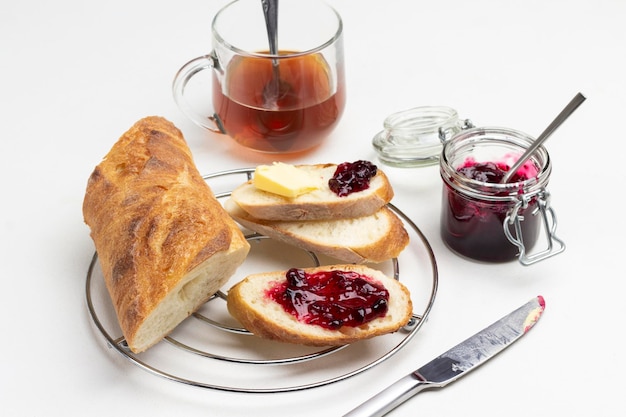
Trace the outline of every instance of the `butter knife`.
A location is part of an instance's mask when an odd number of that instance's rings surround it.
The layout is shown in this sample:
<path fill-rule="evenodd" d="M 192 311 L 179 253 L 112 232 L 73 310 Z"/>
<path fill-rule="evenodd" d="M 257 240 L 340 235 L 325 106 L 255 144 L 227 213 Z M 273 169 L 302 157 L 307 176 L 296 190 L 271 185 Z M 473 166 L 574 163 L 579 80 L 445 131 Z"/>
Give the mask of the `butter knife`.
<path fill-rule="evenodd" d="M 529 331 L 540 318 L 545 308 L 545 299 L 539 295 L 517 309 L 478 333 L 444 353 L 420 368 L 397 381 L 344 416 L 345 417 L 374 417 L 383 416 L 424 389 L 433 388 L 441 388 L 454 381 L 485 362 L 503 350 Z"/>

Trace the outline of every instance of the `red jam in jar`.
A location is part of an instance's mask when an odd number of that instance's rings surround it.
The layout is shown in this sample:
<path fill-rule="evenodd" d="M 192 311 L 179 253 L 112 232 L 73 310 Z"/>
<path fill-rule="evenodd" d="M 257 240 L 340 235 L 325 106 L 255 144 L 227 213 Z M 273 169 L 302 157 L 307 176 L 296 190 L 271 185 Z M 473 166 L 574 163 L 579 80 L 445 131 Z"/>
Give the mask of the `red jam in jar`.
<path fill-rule="evenodd" d="M 346 196 L 354 192 L 362 191 L 369 188 L 370 181 L 377 173 L 377 166 L 368 161 L 359 160 L 352 163 L 346 162 L 338 165 L 334 174 L 328 183 L 331 190 L 340 197 Z"/>
<path fill-rule="evenodd" d="M 468 158 L 462 166 L 457 169 L 458 172 L 467 178 L 488 183 L 496 184 L 501 182 L 504 177 L 509 170 L 509 165 L 505 163 L 491 162 L 477 162 L 472 158 Z M 531 164 L 525 164 L 515 173 L 511 177 L 509 181 L 513 183 L 530 179 L 536 175 L 536 170 Z"/>
<path fill-rule="evenodd" d="M 440 229 L 442 239 L 447 246 L 461 256 L 484 262 L 503 262 L 512 260 L 520 255 L 520 244 L 524 253 L 533 248 L 540 234 L 542 218 L 539 208 L 551 170 L 549 158 L 544 148 L 540 148 L 504 185 L 499 182 L 517 159 L 531 143 L 533 139 L 523 133 L 507 129 L 493 128 L 474 128 L 462 132 L 445 143 L 440 162 L 440 172 L 444 182 Z M 505 232 L 505 228 L 513 230 L 520 242 L 513 242 Z"/>
<path fill-rule="evenodd" d="M 300 321 L 333 330 L 339 329 L 343 326 L 356 327 L 387 314 L 389 293 L 383 286 L 365 279 L 358 273 L 351 271 L 335 270 L 306 273 L 303 269 L 292 268 L 286 274 L 287 281 L 269 289 L 267 295 Z"/>

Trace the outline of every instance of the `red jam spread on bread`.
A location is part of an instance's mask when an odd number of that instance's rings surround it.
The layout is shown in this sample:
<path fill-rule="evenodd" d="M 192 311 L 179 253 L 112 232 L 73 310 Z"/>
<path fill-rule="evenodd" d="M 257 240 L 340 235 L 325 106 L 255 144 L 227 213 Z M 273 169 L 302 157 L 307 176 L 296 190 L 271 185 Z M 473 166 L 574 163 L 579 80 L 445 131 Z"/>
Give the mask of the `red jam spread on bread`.
<path fill-rule="evenodd" d="M 267 295 L 300 321 L 333 330 L 339 329 L 343 326 L 357 327 L 374 319 L 383 316 L 387 313 L 389 293 L 382 285 L 371 282 L 365 279 L 357 272 L 336 270 L 307 273 L 301 269 L 293 268 L 286 273 L 286 281 L 275 286 L 269 290 Z"/>
<path fill-rule="evenodd" d="M 377 174 L 377 166 L 368 161 L 359 160 L 354 162 L 345 162 L 338 165 L 333 176 L 328 183 L 331 190 L 340 197 L 346 196 L 354 192 L 362 191 L 369 188 L 370 180 Z"/>

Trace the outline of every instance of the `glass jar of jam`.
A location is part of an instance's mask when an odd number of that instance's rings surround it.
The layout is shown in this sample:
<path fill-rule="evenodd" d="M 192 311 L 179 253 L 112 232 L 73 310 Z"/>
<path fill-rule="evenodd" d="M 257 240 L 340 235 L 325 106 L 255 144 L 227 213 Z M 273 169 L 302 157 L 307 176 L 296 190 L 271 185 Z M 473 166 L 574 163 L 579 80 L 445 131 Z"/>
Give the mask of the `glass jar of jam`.
<path fill-rule="evenodd" d="M 549 204 L 549 194 L 546 189 L 552 168 L 548 152 L 541 146 L 528 161 L 505 183 L 499 183 L 502 177 L 535 139 L 526 134 L 512 129 L 501 128 L 469 128 L 460 132 L 444 143 L 440 161 L 440 172 L 443 182 L 441 221 L 441 236 L 447 246 L 461 256 L 484 262 L 505 262 L 518 258 L 523 265 L 529 265 L 562 252 L 565 248 L 564 243 L 555 235 L 556 225 L 556 216 Z M 544 234 L 548 242 L 545 248 L 529 253 Z"/>
<path fill-rule="evenodd" d="M 376 134 L 371 143 L 383 164 L 399 167 L 415 167 L 433 165 L 438 163 L 442 148 L 442 142 L 450 138 L 461 130 L 473 126 L 468 119 L 461 120 L 453 108 L 442 106 L 421 106 L 391 114 L 384 121 L 383 125 L 384 129 Z"/>

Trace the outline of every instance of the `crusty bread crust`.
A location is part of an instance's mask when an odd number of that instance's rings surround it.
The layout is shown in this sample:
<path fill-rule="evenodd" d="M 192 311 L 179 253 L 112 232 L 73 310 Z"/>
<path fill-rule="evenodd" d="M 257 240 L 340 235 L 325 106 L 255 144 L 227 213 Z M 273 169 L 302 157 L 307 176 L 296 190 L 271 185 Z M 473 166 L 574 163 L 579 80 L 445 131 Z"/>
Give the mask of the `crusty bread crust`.
<path fill-rule="evenodd" d="M 239 228 L 223 209 L 194 165 L 191 153 L 180 131 L 171 122 L 159 117 L 148 117 L 139 121 L 122 136 L 89 177 L 83 205 L 84 220 L 90 228 L 107 288 L 112 300 L 122 331 L 131 350 L 140 353 L 155 344 L 202 304 L 224 284 L 246 257 L 250 247 Z"/>
<path fill-rule="evenodd" d="M 313 346 L 334 346 L 347 344 L 396 331 L 408 323 L 412 314 L 412 304 L 409 290 L 400 282 L 388 277 L 380 271 L 361 265 L 347 264 L 304 268 L 305 272 L 312 273 L 319 271 L 341 270 L 355 271 L 371 282 L 382 283 L 389 292 L 388 311 L 386 315 L 357 327 L 344 326 L 336 330 L 332 330 L 298 321 L 296 317 L 284 310 L 282 306 L 266 295 L 266 291 L 286 279 L 286 271 L 276 271 L 251 275 L 233 286 L 228 292 L 227 307 L 231 315 L 237 319 L 247 330 L 260 337 L 283 342 Z"/>
<path fill-rule="evenodd" d="M 398 256 L 409 243 L 409 236 L 401 220 L 387 207 L 383 207 L 372 215 L 354 218 L 330 220 L 302 221 L 273 221 L 256 219 L 240 208 L 232 198 L 226 201 L 224 206 L 227 212 L 238 222 L 243 226 L 251 230 L 283 242 L 300 248 L 329 256 L 346 263 L 354 263 L 381 262 Z"/>
<path fill-rule="evenodd" d="M 251 180 L 234 189 L 231 194 L 231 198 L 244 210 L 255 218 L 267 220 L 318 220 L 359 217 L 373 214 L 390 201 L 394 195 L 393 190 L 386 175 L 379 169 L 374 177 L 370 181 L 369 188 L 341 197 L 337 196 L 328 186 L 328 180 L 332 178 L 337 167 L 337 164 L 314 164 L 312 165 L 296 165 L 296 167 L 313 175 L 320 180 L 321 188 L 292 198 L 257 189 Z"/>

